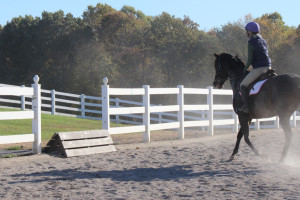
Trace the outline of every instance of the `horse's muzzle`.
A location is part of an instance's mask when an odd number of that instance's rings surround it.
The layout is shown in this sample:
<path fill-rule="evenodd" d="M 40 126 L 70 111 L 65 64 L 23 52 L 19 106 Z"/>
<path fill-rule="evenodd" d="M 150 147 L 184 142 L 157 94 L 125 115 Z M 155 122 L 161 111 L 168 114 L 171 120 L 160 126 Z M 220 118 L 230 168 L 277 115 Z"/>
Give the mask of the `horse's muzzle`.
<path fill-rule="evenodd" d="M 222 89 L 224 87 L 222 83 L 221 84 L 220 80 L 216 80 L 213 82 L 213 86 L 218 89 Z"/>

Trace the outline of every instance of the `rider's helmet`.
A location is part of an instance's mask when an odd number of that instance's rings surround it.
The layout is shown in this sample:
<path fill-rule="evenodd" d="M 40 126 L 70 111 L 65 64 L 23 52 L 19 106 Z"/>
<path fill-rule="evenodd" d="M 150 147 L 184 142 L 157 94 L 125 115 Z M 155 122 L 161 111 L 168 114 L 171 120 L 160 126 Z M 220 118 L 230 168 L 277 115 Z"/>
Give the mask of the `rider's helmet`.
<path fill-rule="evenodd" d="M 245 29 L 251 31 L 253 33 L 259 33 L 260 31 L 260 27 L 258 23 L 254 22 L 249 22 L 245 27 Z"/>

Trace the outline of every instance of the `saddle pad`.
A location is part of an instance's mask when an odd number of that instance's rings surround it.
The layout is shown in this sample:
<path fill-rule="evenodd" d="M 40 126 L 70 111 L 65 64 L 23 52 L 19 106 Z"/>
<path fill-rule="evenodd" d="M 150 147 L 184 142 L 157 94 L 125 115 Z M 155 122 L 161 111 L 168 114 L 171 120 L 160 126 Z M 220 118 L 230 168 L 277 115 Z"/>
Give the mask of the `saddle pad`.
<path fill-rule="evenodd" d="M 249 95 L 254 95 L 258 93 L 263 85 L 268 79 L 266 79 L 261 81 L 260 81 L 256 83 L 250 91 Z"/>

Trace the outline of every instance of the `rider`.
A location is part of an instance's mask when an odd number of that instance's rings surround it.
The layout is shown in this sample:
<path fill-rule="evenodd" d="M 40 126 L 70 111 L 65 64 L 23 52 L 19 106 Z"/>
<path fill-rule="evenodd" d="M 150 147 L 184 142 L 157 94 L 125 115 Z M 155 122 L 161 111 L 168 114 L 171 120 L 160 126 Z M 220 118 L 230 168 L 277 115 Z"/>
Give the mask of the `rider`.
<path fill-rule="evenodd" d="M 249 22 L 245 27 L 249 40 L 248 41 L 248 59 L 245 67 L 245 71 L 250 71 L 250 73 L 245 77 L 240 86 L 240 89 L 242 97 L 243 103 L 243 107 L 239 110 L 246 113 L 250 112 L 249 111 L 248 102 L 248 86 L 261 75 L 271 69 L 271 60 L 269 57 L 268 53 L 268 49 L 266 41 L 262 38 L 260 34 L 259 35 L 260 29 L 259 24 L 255 22 Z M 249 69 L 250 65 L 252 65 L 253 69 L 254 70 Z"/>

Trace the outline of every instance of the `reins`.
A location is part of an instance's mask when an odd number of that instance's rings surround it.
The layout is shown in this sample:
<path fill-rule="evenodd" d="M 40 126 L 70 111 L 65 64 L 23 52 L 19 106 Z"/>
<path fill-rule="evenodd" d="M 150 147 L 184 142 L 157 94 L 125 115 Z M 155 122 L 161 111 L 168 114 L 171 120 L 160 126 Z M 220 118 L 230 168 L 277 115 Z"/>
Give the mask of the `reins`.
<path fill-rule="evenodd" d="M 217 75 L 216 75 L 219 80 L 221 81 L 225 81 L 230 80 L 228 81 L 235 80 L 241 78 L 245 77 L 243 75 L 241 76 L 231 78 L 228 76 L 227 78 L 223 78 L 221 75 L 221 61 L 219 60 L 221 60 L 219 57 L 218 62 L 218 71 Z"/>

